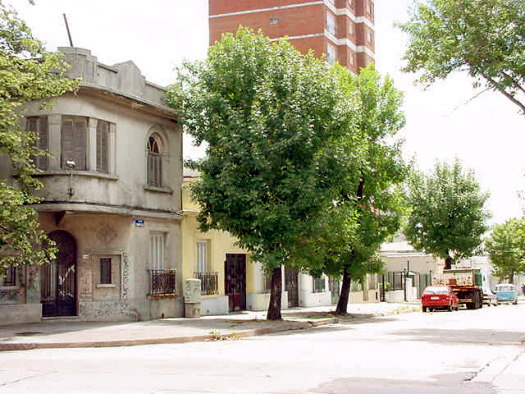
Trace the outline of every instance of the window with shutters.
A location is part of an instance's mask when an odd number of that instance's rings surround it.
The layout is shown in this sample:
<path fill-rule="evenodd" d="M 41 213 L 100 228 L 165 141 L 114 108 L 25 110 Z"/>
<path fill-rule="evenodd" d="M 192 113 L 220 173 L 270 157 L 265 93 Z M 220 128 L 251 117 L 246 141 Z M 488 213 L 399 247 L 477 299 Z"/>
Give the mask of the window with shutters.
<path fill-rule="evenodd" d="M 208 257 L 209 241 L 205 239 L 202 239 L 197 241 L 197 263 L 196 261 L 197 268 L 196 272 L 201 273 L 207 272 L 208 268 Z"/>
<path fill-rule="evenodd" d="M 28 117 L 27 120 L 26 129 L 33 132 L 37 133 L 37 139 L 35 142 L 36 147 L 42 150 L 47 152 L 49 149 L 49 139 L 48 120 L 47 116 L 39 116 L 37 117 Z M 32 158 L 37 168 L 43 170 L 47 170 L 49 162 L 48 156 L 44 155 L 40 155 Z"/>
<path fill-rule="evenodd" d="M 98 172 L 109 173 L 109 167 L 108 163 L 109 159 L 109 123 L 105 121 L 98 120 L 97 124 L 96 141 L 96 169 Z"/>
<path fill-rule="evenodd" d="M 147 143 L 147 183 L 149 186 L 162 187 L 162 157 L 160 145 L 160 139 L 156 134 L 150 136 Z"/>
<path fill-rule="evenodd" d="M 78 170 L 87 170 L 87 130 L 88 120 L 86 117 L 74 116 L 62 116 L 61 141 L 61 169 L 69 169 L 67 163 L 74 163 L 73 169 Z"/>
<path fill-rule="evenodd" d="M 150 234 L 150 268 L 152 270 L 164 270 L 165 248 L 166 233 L 160 232 L 155 232 Z"/>

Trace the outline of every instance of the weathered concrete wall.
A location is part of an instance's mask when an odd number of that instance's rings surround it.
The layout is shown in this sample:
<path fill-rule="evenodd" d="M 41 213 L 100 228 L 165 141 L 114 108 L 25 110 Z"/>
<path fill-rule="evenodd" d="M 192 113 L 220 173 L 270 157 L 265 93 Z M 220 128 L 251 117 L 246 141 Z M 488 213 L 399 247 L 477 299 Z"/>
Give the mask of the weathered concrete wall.
<path fill-rule="evenodd" d="M 217 297 L 203 297 L 201 300 L 201 316 L 212 315 L 223 315 L 228 314 L 229 310 L 228 296 L 219 296 Z"/>
<path fill-rule="evenodd" d="M 76 203 L 83 202 L 95 203 L 128 209 L 154 209 L 166 211 L 181 211 L 182 153 L 182 133 L 175 123 L 147 113 L 138 113 L 129 107 L 81 91 L 75 95 L 69 94 L 57 99 L 53 109 L 41 111 L 37 102 L 28 104 L 26 108 L 26 116 L 47 115 L 49 124 L 50 152 L 53 156 L 49 161 L 49 168 L 39 177 L 45 185 L 39 194 L 44 200 Z M 105 120 L 114 126 L 111 139 L 109 156 L 114 162 L 110 167 L 110 174 L 99 173 L 93 167 L 93 158 L 88 157 L 88 171 L 71 171 L 61 169 L 60 156 L 60 139 L 62 115 L 73 115 L 87 117 L 94 121 Z M 154 131 L 162 140 L 164 182 L 166 186 L 162 188 L 154 188 L 146 186 L 147 164 L 146 142 L 149 136 Z M 70 188 L 75 192 L 71 197 L 68 193 Z M 88 150 L 92 148 L 88 142 Z"/>
<path fill-rule="evenodd" d="M 18 324 L 27 323 L 36 323 L 41 321 L 42 312 L 42 308 L 40 303 L 26 303 L 28 304 L 6 305 L 0 305 L 0 325 Z"/>

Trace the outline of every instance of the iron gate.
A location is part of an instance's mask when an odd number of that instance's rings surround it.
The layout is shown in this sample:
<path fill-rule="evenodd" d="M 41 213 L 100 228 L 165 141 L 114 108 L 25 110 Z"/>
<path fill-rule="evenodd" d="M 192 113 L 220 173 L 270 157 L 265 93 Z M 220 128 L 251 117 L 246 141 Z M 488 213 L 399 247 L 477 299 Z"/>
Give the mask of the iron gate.
<path fill-rule="evenodd" d="M 299 306 L 298 285 L 298 271 L 292 268 L 285 267 L 285 289 L 288 294 L 288 307 L 290 308 Z"/>
<path fill-rule="evenodd" d="M 42 314 L 45 317 L 58 316 L 72 316 L 76 315 L 76 243 L 73 237 L 68 233 L 64 231 L 53 231 L 48 237 L 55 242 L 58 252 L 54 261 L 41 267 L 41 292 Z"/>

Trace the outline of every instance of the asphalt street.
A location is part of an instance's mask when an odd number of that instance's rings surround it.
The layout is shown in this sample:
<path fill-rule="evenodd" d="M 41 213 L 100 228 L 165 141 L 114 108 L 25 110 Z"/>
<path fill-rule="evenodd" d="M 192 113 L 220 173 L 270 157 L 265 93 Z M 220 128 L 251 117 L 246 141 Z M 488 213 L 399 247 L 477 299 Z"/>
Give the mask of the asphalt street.
<path fill-rule="evenodd" d="M 0 353 L 0 393 L 287 393 L 468 393 L 476 394 L 493 393 L 512 394 L 525 393 L 525 304 L 505 305 L 477 310 L 461 310 L 457 312 L 413 313 L 362 320 L 345 321 L 324 327 L 239 340 L 113 348 L 64 349 L 47 349 Z"/>

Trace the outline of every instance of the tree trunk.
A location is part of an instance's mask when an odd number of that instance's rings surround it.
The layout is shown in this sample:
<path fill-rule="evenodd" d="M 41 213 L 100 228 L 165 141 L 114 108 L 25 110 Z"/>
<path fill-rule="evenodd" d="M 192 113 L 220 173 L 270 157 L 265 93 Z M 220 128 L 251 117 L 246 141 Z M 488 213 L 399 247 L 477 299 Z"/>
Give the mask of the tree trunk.
<path fill-rule="evenodd" d="M 510 284 L 514 284 L 514 272 L 512 272 L 511 274 L 510 272 L 508 279 Z"/>
<path fill-rule="evenodd" d="M 272 273 L 271 288 L 270 300 L 267 315 L 267 320 L 281 320 L 281 308 L 282 286 L 282 279 L 281 266 L 274 269 Z"/>
<path fill-rule="evenodd" d="M 347 315 L 347 304 L 348 306 L 350 287 L 351 279 L 346 268 L 343 271 L 343 279 L 341 291 L 335 313 L 337 315 Z"/>
<path fill-rule="evenodd" d="M 451 268 L 452 262 L 452 258 L 449 256 L 447 256 L 445 260 L 445 264 L 444 269 L 446 270 L 450 270 Z"/>

